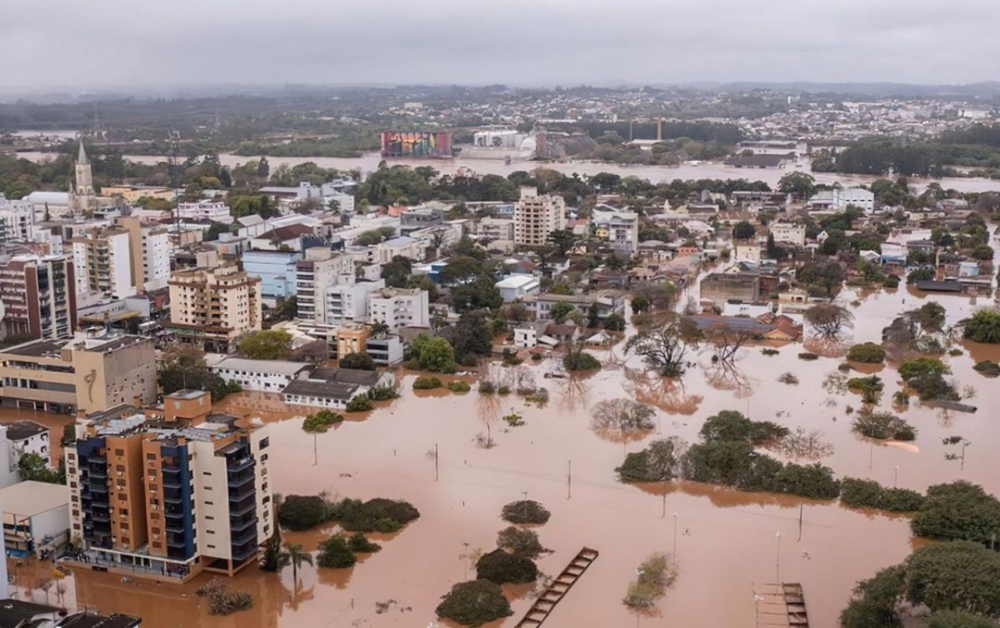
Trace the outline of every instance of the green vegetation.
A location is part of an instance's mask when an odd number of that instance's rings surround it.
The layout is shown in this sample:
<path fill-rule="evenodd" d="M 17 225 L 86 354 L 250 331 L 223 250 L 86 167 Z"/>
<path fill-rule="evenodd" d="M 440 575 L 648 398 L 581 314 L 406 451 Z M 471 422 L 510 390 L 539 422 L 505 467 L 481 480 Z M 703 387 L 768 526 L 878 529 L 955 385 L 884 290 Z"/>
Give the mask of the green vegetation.
<path fill-rule="evenodd" d="M 441 388 L 445 385 L 443 383 L 439 378 L 430 376 L 418 376 L 412 386 L 414 390 L 428 390 Z"/>
<path fill-rule="evenodd" d="M 847 381 L 847 385 L 848 389 L 861 392 L 863 404 L 872 404 L 877 403 L 880 395 L 884 389 L 884 385 L 882 381 L 878 376 L 873 375 L 868 377 L 852 378 Z"/>
<path fill-rule="evenodd" d="M 447 386 L 448 390 L 458 393 L 465 393 L 471 391 L 471 386 L 467 382 L 460 380 L 456 380 L 448 383 Z"/>
<path fill-rule="evenodd" d="M 497 584 L 534 582 L 537 578 L 539 573 L 537 567 L 531 559 L 520 555 L 509 553 L 503 549 L 499 548 L 482 556 L 477 562 L 476 567 L 478 580 L 488 580 Z"/>
<path fill-rule="evenodd" d="M 28 481 L 35 481 L 62 485 L 66 485 L 66 477 L 64 465 L 61 462 L 58 469 L 51 469 L 38 453 L 30 452 L 22 455 L 18 461 L 18 473 L 21 480 Z"/>
<path fill-rule="evenodd" d="M 922 495 L 912 490 L 896 488 L 886 488 L 874 481 L 848 477 L 841 480 L 841 502 L 849 506 L 863 508 L 872 508 L 894 512 L 916 512 L 922 505 L 925 499 Z"/>
<path fill-rule="evenodd" d="M 259 562 L 259 568 L 265 572 L 278 572 L 291 563 L 288 555 L 282 551 L 282 543 L 280 533 L 280 526 L 275 526 L 271 535 L 265 543 Z"/>
<path fill-rule="evenodd" d="M 582 343 L 579 350 L 571 349 L 569 351 L 563 359 L 563 366 L 568 371 L 582 371 L 593 370 L 601 368 L 601 363 L 597 358 L 583 350 Z"/>
<path fill-rule="evenodd" d="M 455 360 L 455 351 L 451 344 L 446 339 L 439 337 L 431 337 L 420 333 L 411 343 L 412 360 L 406 366 L 418 370 L 423 370 L 432 372 L 453 373 L 457 370 L 457 364 Z"/>
<path fill-rule="evenodd" d="M 903 419 L 889 412 L 875 411 L 867 408 L 857 413 L 852 424 L 853 431 L 860 436 L 881 440 L 911 441 L 916 439 L 916 429 Z"/>
<path fill-rule="evenodd" d="M 241 392 L 240 386 L 234 382 L 227 382 L 219 375 L 210 371 L 204 359 L 204 352 L 196 348 L 181 346 L 174 346 L 167 350 L 159 361 L 158 376 L 160 386 L 165 395 L 182 390 L 203 390 L 210 393 L 213 401 L 219 401 L 228 394 Z"/>
<path fill-rule="evenodd" d="M 521 556 L 531 559 L 535 559 L 539 556 L 547 551 L 541 544 L 536 533 L 531 530 L 520 529 L 514 526 L 510 526 L 498 532 L 497 541 L 497 547 L 510 551 L 515 555 Z"/>
<path fill-rule="evenodd" d="M 859 344 L 852 346 L 847 355 L 847 360 L 853 362 L 871 364 L 878 364 L 884 362 L 886 357 L 886 352 L 881 346 L 875 343 L 867 342 L 868 343 Z"/>
<path fill-rule="evenodd" d="M 292 351 L 292 337 L 288 332 L 281 330 L 262 330 L 247 336 L 240 341 L 238 347 L 239 354 L 246 358 L 260 360 L 282 360 L 288 357 Z"/>
<path fill-rule="evenodd" d="M 499 585 L 487 580 L 477 580 L 455 584 L 436 609 L 436 613 L 439 618 L 452 620 L 464 626 L 476 627 L 512 615 L 513 612 Z"/>
<path fill-rule="evenodd" d="M 959 400 L 959 395 L 952 385 L 944 379 L 944 375 L 950 374 L 950 368 L 938 359 L 934 358 L 919 358 L 907 361 L 900 365 L 899 370 L 900 376 L 907 385 L 918 393 L 920 399 L 924 401 L 938 399 Z"/>
<path fill-rule="evenodd" d="M 764 446 L 776 443 L 789 434 L 789 429 L 769 421 L 752 421 L 737 411 L 726 410 L 709 417 L 702 426 L 700 434 L 704 443 L 741 442 L 746 443 L 753 447 Z"/>
<path fill-rule="evenodd" d="M 982 375 L 992 378 L 1000 377 L 1000 364 L 989 360 L 985 360 L 976 364 L 973 368 Z"/>
<path fill-rule="evenodd" d="M 376 366 L 372 358 L 367 354 L 363 353 L 351 352 L 340 358 L 339 363 L 340 368 L 357 370 L 376 371 Z"/>
<path fill-rule="evenodd" d="M 989 547 L 1000 548 L 995 542 L 1000 533 L 1000 502 L 993 496 L 985 492 L 980 486 L 961 481 L 948 484 L 942 484 L 929 487 L 923 504 L 911 521 L 911 528 L 914 535 L 933 539 L 974 541 Z"/>
<path fill-rule="evenodd" d="M 307 530 L 326 522 L 337 521 L 344 530 L 352 532 L 395 532 L 421 515 L 409 502 L 377 498 L 364 502 L 347 498 L 339 502 L 328 501 L 322 496 L 309 496 L 289 495 L 282 500 L 277 509 L 278 520 L 281 526 L 294 531 Z"/>
<path fill-rule="evenodd" d="M 1000 344 L 1000 311 L 982 309 L 978 311 L 970 318 L 962 322 L 964 337 L 975 342 L 991 344 Z"/>
<path fill-rule="evenodd" d="M 400 397 L 398 391 L 393 386 L 385 385 L 380 385 L 369 389 L 367 395 L 370 400 L 375 401 L 389 401 Z"/>
<path fill-rule="evenodd" d="M 343 535 L 338 533 L 330 537 L 319 544 L 318 566 L 325 568 L 348 568 L 356 564 L 357 559 L 348 541 Z"/>
<path fill-rule="evenodd" d="M 501 516 L 506 522 L 517 524 L 545 524 L 549 519 L 552 514 L 538 502 L 530 500 L 520 500 L 505 505 L 502 510 Z"/>
<path fill-rule="evenodd" d="M 685 444 L 678 438 L 667 439 L 654 441 L 645 449 L 639 452 L 627 454 L 623 465 L 615 469 L 621 482 L 661 482 L 670 481 L 677 477 L 680 471 L 681 459 L 684 453 Z"/>
<path fill-rule="evenodd" d="M 370 399 L 367 395 L 359 395 L 352 398 L 348 403 L 345 410 L 349 413 L 364 412 L 369 411 L 373 409 L 373 405 Z"/>
<path fill-rule="evenodd" d="M 629 584 L 623 603 L 629 608 L 642 610 L 652 608 L 658 599 L 664 596 L 667 588 L 673 581 L 676 575 L 673 571 L 668 569 L 667 557 L 662 554 L 653 554 L 636 569 L 637 579 Z"/>
<path fill-rule="evenodd" d="M 381 545 L 371 541 L 364 536 L 360 531 L 348 537 L 348 544 L 351 550 L 356 553 L 374 553 L 381 550 Z"/>
<path fill-rule="evenodd" d="M 341 415 L 325 409 L 313 414 L 308 415 L 303 423 L 302 429 L 308 433 L 324 433 L 332 426 L 343 422 L 344 417 Z"/>
<path fill-rule="evenodd" d="M 613 313 L 604 318 L 602 325 L 605 330 L 617 332 L 621 332 L 625 330 L 626 324 L 624 317 L 616 313 Z"/>

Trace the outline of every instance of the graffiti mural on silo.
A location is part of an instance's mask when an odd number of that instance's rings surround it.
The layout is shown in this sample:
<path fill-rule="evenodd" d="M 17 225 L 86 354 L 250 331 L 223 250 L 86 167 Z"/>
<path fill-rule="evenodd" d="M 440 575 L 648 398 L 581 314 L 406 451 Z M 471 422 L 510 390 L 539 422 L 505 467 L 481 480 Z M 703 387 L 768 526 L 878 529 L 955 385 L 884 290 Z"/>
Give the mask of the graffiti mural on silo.
<path fill-rule="evenodd" d="M 381 157 L 424 158 L 445 158 L 452 157 L 452 131 L 424 132 L 391 131 L 384 131 L 381 136 Z"/>

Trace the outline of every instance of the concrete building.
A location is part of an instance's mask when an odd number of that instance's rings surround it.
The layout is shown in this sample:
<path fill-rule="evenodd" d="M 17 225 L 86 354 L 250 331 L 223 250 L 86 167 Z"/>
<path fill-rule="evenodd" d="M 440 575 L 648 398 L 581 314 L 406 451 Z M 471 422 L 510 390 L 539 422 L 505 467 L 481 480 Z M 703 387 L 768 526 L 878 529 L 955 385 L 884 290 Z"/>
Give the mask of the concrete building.
<path fill-rule="evenodd" d="M 251 250 L 243 253 L 242 258 L 243 268 L 249 276 L 261 279 L 261 292 L 263 301 L 272 306 L 279 300 L 285 299 L 296 295 L 296 263 L 303 258 L 300 252 L 264 251 Z"/>
<path fill-rule="evenodd" d="M 227 358 L 209 367 L 211 371 L 221 376 L 224 380 L 236 382 L 246 391 L 280 393 L 292 380 L 307 376 L 315 367 L 308 363 L 277 360 L 257 360 L 238 358 Z"/>
<path fill-rule="evenodd" d="M 786 243 L 801 247 L 805 245 L 806 237 L 806 226 L 803 224 L 799 224 L 779 222 L 775 222 L 769 226 L 770 234 L 773 235 L 775 243 Z"/>
<path fill-rule="evenodd" d="M 444 212 L 438 209 L 426 208 L 415 208 L 407 210 L 400 214 L 400 226 L 399 231 L 400 235 L 404 237 L 410 235 L 414 232 L 430 227 L 442 225 L 444 220 Z"/>
<path fill-rule="evenodd" d="M 365 343 L 365 353 L 370 356 L 375 364 L 379 366 L 393 366 L 402 362 L 404 358 L 404 346 L 401 336 L 388 334 L 383 336 L 370 336 Z"/>
<path fill-rule="evenodd" d="M 598 318 L 603 319 L 613 313 L 624 314 L 627 293 L 621 290 L 605 289 L 583 294 L 566 295 L 550 293 L 545 293 L 524 297 L 524 303 L 527 309 L 536 315 L 537 320 L 551 319 L 550 311 L 553 305 L 562 302 L 572 305 L 585 314 L 589 311 L 591 306 L 596 306 Z"/>
<path fill-rule="evenodd" d="M 503 241 L 514 241 L 514 220 L 508 219 L 486 217 L 479 220 L 476 224 L 476 233 L 481 238 L 490 241 L 502 240 Z"/>
<path fill-rule="evenodd" d="M 342 284 L 350 284 L 354 277 L 354 261 L 348 256 L 340 254 L 325 248 L 309 248 L 304 253 L 304 259 L 296 261 L 297 318 L 306 321 L 320 323 L 326 323 L 327 290 L 331 286 Z"/>
<path fill-rule="evenodd" d="M 406 236 L 402 236 L 396 238 L 390 239 L 375 246 L 375 259 L 371 261 L 381 264 L 388 264 L 394 257 L 398 256 L 405 257 L 414 261 L 423 261 L 425 257 L 426 247 L 424 243 L 417 239 Z"/>
<path fill-rule="evenodd" d="M 62 546 L 70 540 L 69 502 L 70 494 L 68 487 L 64 485 L 32 481 L 25 481 L 0 489 L 0 502 L 3 508 L 3 518 L 4 544 L 7 555 L 18 558 L 33 557 L 40 558 Z"/>
<path fill-rule="evenodd" d="M 509 303 L 523 299 L 527 296 L 539 294 L 540 288 L 540 279 L 532 275 L 511 275 L 499 281 L 495 284 L 496 288 L 500 291 L 504 303 Z"/>
<path fill-rule="evenodd" d="M 429 304 L 429 295 L 427 291 L 419 289 L 386 288 L 368 294 L 367 305 L 367 321 L 371 324 L 378 322 L 384 323 L 391 332 L 403 327 L 430 327 Z"/>
<path fill-rule="evenodd" d="M 69 337 L 77 326 L 75 266 L 67 256 L 54 256 L 20 255 L 0 261 L 0 316 L 0 333 L 4 337 L 17 336 L 54 339 Z"/>
<path fill-rule="evenodd" d="M 222 414 L 213 414 L 209 392 L 183 390 L 165 396 L 162 411 L 153 409 L 142 411 L 126 406 L 89 416 L 77 425 L 77 441 L 66 450 L 66 466 L 71 496 L 71 531 L 84 542 L 87 561 L 73 565 L 156 578 L 163 577 L 186 581 L 204 570 L 231 575 L 256 561 L 259 547 L 273 532 L 274 520 L 268 464 L 269 430 L 262 424 Z"/>
<path fill-rule="evenodd" d="M 96 294 L 118 299 L 136 295 L 138 290 L 132 270 L 132 260 L 133 252 L 128 229 L 117 227 L 99 227 L 87 229 L 72 239 L 77 294 Z"/>
<path fill-rule="evenodd" d="M 33 227 L 35 223 L 35 211 L 33 205 L 27 201 L 9 200 L 0 192 L 0 242 L 28 242 L 33 240 Z"/>
<path fill-rule="evenodd" d="M 131 403 L 137 398 L 148 404 L 156 398 L 157 391 L 155 350 L 153 339 L 97 329 L 79 333 L 72 339 L 35 341 L 0 350 L 0 407 L 34 408 L 57 413 L 92 412 L 123 403 Z"/>
<path fill-rule="evenodd" d="M 224 202 L 209 200 L 208 199 L 195 202 L 179 203 L 173 213 L 175 218 L 182 220 L 195 221 L 209 221 L 230 224 L 233 220 L 229 207 Z"/>
<path fill-rule="evenodd" d="M 385 282 L 380 279 L 376 281 L 356 281 L 352 275 L 341 276 L 342 283 L 337 283 L 326 288 L 326 298 L 324 322 L 331 325 L 337 325 L 355 322 L 365 322 L 368 315 L 368 306 L 370 295 L 374 292 L 385 289 Z"/>
<path fill-rule="evenodd" d="M 708 299 L 719 305 L 729 300 L 736 300 L 754 303 L 760 301 L 762 294 L 760 276 L 755 274 L 747 273 L 712 273 L 703 278 L 700 285 L 700 295 L 702 299 Z"/>
<path fill-rule="evenodd" d="M 14 599 L 4 599 L 0 604 L 0 628 L 139 628 L 143 622 L 140 618 L 114 613 L 107 616 L 98 614 L 89 609 L 68 615 L 66 609 Z M 6 578 L 6 565 L 3 565 L 2 575 Z"/>
<path fill-rule="evenodd" d="M 170 327 L 181 343 L 198 345 L 209 351 L 225 353 L 231 350 L 239 338 L 248 333 L 260 330 L 262 317 L 261 280 L 242 271 L 234 264 L 210 268 L 199 268 L 174 272 L 169 282 L 170 292 Z"/>
<path fill-rule="evenodd" d="M 549 195 L 538 195 L 537 188 L 523 187 L 520 193 L 520 201 L 515 205 L 514 220 L 514 242 L 519 245 L 542 245 L 547 243 L 549 234 L 553 231 L 565 228 L 565 203 L 562 197 Z"/>
<path fill-rule="evenodd" d="M 130 263 L 133 284 L 139 294 L 166 288 L 170 275 L 170 249 L 169 232 L 165 227 L 143 225 L 139 218 L 131 216 L 116 218 L 116 226 L 127 231 L 130 243 Z"/>
<path fill-rule="evenodd" d="M 343 410 L 353 398 L 366 394 L 370 389 L 380 386 L 393 386 L 395 377 L 389 372 L 377 372 L 348 369 L 326 368 L 317 368 L 306 378 L 294 379 L 284 390 L 284 399 L 287 404 Z"/>
<path fill-rule="evenodd" d="M 841 212 L 852 206 L 862 210 L 868 215 L 874 214 L 875 208 L 875 194 L 858 186 L 851 188 L 838 188 L 820 191 L 809 200 L 809 209 L 816 211 L 836 211 Z"/>
<path fill-rule="evenodd" d="M 16 466 L 22 456 L 30 454 L 35 454 L 41 457 L 47 464 L 51 464 L 50 432 L 47 427 L 34 421 L 28 420 L 20 420 L 5 426 L 7 444 L 11 466 Z"/>
<path fill-rule="evenodd" d="M 8 427 L 5 425 L 0 425 L 0 488 L 10 486 L 21 481 L 18 464 L 21 456 L 7 437 Z"/>
<path fill-rule="evenodd" d="M 614 212 L 607 221 L 608 241 L 617 254 L 630 256 L 638 250 L 639 216 L 634 212 Z"/>

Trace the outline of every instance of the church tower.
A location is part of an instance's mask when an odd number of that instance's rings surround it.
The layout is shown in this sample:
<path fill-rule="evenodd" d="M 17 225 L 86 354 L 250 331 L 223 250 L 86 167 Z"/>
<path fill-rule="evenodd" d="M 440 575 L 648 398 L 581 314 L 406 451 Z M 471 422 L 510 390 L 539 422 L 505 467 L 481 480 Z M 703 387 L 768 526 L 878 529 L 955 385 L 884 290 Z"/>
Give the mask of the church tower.
<path fill-rule="evenodd" d="M 93 185 L 92 169 L 88 158 L 86 154 L 83 142 L 81 138 L 78 157 L 75 168 L 76 196 L 80 197 L 89 198 L 95 196 Z"/>

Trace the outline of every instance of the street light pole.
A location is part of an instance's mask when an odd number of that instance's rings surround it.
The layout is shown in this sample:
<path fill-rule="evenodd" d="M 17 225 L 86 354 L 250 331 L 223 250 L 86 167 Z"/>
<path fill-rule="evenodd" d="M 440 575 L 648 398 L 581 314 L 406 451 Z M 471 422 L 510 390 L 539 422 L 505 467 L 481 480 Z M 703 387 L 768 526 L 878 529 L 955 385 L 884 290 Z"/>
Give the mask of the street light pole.
<path fill-rule="evenodd" d="M 971 445 L 971 442 L 967 441 L 965 442 L 964 442 L 962 447 L 961 464 L 960 470 L 964 471 L 965 455 L 965 451 L 968 446 Z"/>
<path fill-rule="evenodd" d="M 678 518 L 678 512 L 672 513 L 674 523 L 673 530 L 673 557 L 675 569 L 677 564 L 677 540 Z"/>
<path fill-rule="evenodd" d="M 778 585 L 781 586 L 780 573 L 780 550 L 781 544 L 780 542 L 782 535 L 780 532 L 776 532 L 775 536 L 777 540 L 776 565 L 776 580 Z"/>
<path fill-rule="evenodd" d="M 898 465 L 894 467 L 894 482 L 893 489 L 897 488 L 898 480 L 898 475 L 899 467 Z"/>

